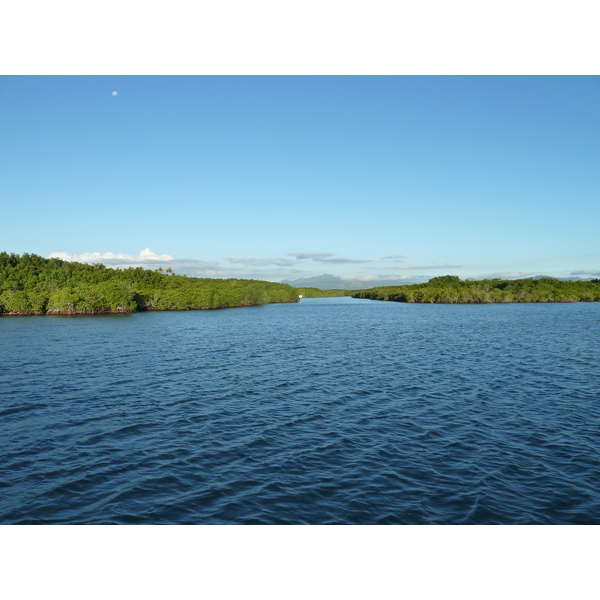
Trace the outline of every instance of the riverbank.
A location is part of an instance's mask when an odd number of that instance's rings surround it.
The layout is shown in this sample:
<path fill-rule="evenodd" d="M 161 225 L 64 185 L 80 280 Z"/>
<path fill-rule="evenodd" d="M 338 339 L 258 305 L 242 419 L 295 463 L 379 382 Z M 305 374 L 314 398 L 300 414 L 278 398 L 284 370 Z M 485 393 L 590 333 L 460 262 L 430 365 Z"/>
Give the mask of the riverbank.
<path fill-rule="evenodd" d="M 270 304 L 298 302 L 299 298 L 294 300 L 278 301 L 262 304 L 242 304 L 234 306 L 218 307 L 203 306 L 195 308 L 166 308 L 164 309 L 150 308 L 128 309 L 124 307 L 119 307 L 109 310 L 59 310 L 57 309 L 49 310 L 44 313 L 40 313 L 32 311 L 6 312 L 0 313 L 0 316 L 10 317 L 33 316 L 85 316 L 96 315 L 119 314 L 129 314 L 139 312 L 169 312 L 197 310 L 220 310 L 226 308 L 241 308 L 253 306 L 262 306 Z"/>

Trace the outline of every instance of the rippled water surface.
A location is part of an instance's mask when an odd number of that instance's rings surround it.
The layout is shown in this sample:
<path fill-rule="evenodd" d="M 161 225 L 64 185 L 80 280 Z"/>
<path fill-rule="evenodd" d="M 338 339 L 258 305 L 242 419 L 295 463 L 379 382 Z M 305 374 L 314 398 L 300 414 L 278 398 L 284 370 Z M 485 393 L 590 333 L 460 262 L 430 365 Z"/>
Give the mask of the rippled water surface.
<path fill-rule="evenodd" d="M 305 299 L 300 303 L 211 311 L 147 313 L 107 316 L 0 318 L 0 523 L 348 523 L 352 524 L 501 523 L 600 523 L 600 303 L 485 305 L 414 305 L 343 299 Z"/>

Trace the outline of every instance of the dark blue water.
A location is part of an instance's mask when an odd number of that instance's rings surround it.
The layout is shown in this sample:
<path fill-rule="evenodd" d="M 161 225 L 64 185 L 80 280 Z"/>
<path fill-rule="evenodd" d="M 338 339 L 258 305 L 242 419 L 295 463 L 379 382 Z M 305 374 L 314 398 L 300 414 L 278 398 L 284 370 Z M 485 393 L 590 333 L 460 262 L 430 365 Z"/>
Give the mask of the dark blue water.
<path fill-rule="evenodd" d="M 213 311 L 149 313 L 107 316 L 0 318 L 0 523 L 310 523 L 383 524 L 600 523 L 600 303 L 487 305 L 413 305 L 346 299 L 308 299 L 298 303 Z"/>

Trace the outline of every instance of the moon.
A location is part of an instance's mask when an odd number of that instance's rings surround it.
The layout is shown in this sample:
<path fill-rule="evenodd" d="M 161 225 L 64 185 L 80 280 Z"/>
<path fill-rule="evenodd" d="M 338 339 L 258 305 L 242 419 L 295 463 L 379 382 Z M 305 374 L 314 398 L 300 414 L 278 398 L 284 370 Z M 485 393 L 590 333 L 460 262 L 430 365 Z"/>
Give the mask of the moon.
<path fill-rule="evenodd" d="M 114 97 L 118 95 L 118 92 L 117 91 L 113 91 L 112 94 L 113 98 Z"/>

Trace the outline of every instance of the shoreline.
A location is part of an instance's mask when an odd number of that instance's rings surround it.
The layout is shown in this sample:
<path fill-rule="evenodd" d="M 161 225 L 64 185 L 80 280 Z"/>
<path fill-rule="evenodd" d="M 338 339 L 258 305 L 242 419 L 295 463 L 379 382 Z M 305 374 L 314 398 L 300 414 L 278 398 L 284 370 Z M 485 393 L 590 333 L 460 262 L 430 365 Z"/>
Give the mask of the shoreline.
<path fill-rule="evenodd" d="M 238 308 L 262 306 L 271 304 L 290 303 L 296 303 L 300 300 L 279 300 L 271 302 L 255 304 L 250 304 L 246 303 L 233 306 L 224 306 L 212 307 L 206 306 L 194 308 L 176 308 L 158 309 L 153 307 L 132 309 L 122 308 L 114 310 L 100 310 L 96 311 L 83 309 L 84 310 L 59 310 L 55 309 L 42 313 L 35 311 L 23 311 L 1 312 L 0 317 L 22 317 L 33 316 L 37 317 L 50 316 L 93 316 L 104 315 L 127 314 L 150 312 L 177 312 L 194 311 L 217 310 L 222 310 L 230 308 Z"/>

